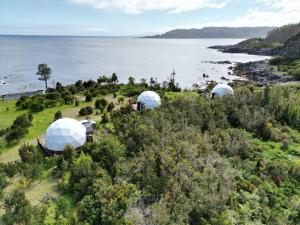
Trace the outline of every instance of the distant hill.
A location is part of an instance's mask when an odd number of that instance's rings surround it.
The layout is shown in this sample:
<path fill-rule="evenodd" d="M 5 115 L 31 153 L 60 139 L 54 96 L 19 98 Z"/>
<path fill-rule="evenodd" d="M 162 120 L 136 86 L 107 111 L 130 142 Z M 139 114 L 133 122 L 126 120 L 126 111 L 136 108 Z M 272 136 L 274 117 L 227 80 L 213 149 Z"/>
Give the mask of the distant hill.
<path fill-rule="evenodd" d="M 165 34 L 143 37 L 146 38 L 156 38 L 177 39 L 175 38 L 182 39 L 190 39 L 213 38 L 266 38 L 267 34 L 272 30 L 275 28 L 273 27 L 204 27 L 206 28 L 198 29 L 178 29 L 167 32 Z"/>
<path fill-rule="evenodd" d="M 268 33 L 266 40 L 268 42 L 275 42 L 284 44 L 285 43 L 290 39 L 300 33 L 300 23 L 296 24 L 291 24 L 276 28 Z"/>

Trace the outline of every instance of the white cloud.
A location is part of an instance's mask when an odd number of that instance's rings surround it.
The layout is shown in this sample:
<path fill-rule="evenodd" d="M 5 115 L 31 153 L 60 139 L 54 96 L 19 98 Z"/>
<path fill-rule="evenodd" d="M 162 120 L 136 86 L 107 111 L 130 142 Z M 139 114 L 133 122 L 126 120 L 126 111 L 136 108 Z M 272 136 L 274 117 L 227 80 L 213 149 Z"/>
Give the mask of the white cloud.
<path fill-rule="evenodd" d="M 225 7 L 230 0 L 68 0 L 74 3 L 81 5 L 85 5 L 96 9 L 105 10 L 118 10 L 127 13 L 134 14 L 138 14 L 146 11 L 157 10 L 166 11 L 170 13 L 178 13 L 196 10 L 202 8 L 221 8 Z"/>
<path fill-rule="evenodd" d="M 274 26 L 278 26 L 287 24 L 300 22 L 300 0 L 257 0 L 258 5 L 264 4 L 266 6 L 264 10 L 256 8 L 257 9 L 250 9 L 246 15 L 238 18 L 238 19 L 232 23 L 238 26 L 243 25 L 254 26 L 263 25 Z"/>

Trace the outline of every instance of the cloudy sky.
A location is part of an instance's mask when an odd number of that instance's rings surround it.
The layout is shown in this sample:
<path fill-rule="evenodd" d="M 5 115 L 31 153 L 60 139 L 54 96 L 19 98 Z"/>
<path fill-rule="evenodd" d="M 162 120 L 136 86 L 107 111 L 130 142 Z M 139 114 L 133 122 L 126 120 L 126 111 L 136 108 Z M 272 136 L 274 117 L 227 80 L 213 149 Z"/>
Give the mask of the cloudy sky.
<path fill-rule="evenodd" d="M 123 36 L 140 35 L 160 33 L 177 28 L 200 28 L 206 26 L 278 26 L 290 23 L 300 22 L 300 0 L 0 0 L 0 34 L 21 34 L 44 35 L 89 35 L 112 36 Z"/>

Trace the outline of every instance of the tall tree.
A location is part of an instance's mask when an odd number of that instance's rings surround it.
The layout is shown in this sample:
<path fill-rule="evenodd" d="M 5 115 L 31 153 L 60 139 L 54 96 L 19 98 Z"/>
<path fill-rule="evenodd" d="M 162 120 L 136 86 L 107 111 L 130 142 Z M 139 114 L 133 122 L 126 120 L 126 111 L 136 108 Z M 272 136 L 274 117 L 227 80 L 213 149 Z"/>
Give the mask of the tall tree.
<path fill-rule="evenodd" d="M 111 79 L 111 80 L 113 83 L 114 84 L 118 83 L 118 75 L 117 77 L 116 73 L 113 73 Z"/>
<path fill-rule="evenodd" d="M 135 78 L 134 78 L 130 76 L 128 79 L 128 84 L 132 86 L 133 86 L 135 82 Z"/>
<path fill-rule="evenodd" d="M 39 64 L 38 67 L 38 72 L 36 74 L 40 76 L 38 79 L 45 82 L 45 87 L 47 91 L 48 88 L 48 81 L 51 77 L 52 70 L 51 69 L 47 64 Z"/>

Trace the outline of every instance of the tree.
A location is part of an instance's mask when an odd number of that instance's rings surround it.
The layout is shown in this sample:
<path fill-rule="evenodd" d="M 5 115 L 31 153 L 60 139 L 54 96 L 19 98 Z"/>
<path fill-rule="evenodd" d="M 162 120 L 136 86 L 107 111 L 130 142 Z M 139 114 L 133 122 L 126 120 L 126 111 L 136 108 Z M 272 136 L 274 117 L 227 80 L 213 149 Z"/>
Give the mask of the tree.
<path fill-rule="evenodd" d="M 71 145 L 67 145 L 64 150 L 63 152 L 63 156 L 64 160 L 68 162 L 69 167 L 73 164 L 75 157 L 75 150 Z"/>
<path fill-rule="evenodd" d="M 51 69 L 47 64 L 39 64 L 38 67 L 38 72 L 36 74 L 40 76 L 38 79 L 45 82 L 45 87 L 47 91 L 48 88 L 48 81 L 51 77 L 52 70 Z"/>
<path fill-rule="evenodd" d="M 111 80 L 114 84 L 118 83 L 118 77 L 115 72 L 114 74 L 113 72 L 111 79 Z"/>
<path fill-rule="evenodd" d="M 78 210 L 78 214 L 79 220 L 85 223 L 90 224 L 115 225 L 127 225 L 125 215 L 130 208 L 135 203 L 139 196 L 139 192 L 134 184 L 122 183 L 121 184 L 109 185 L 103 185 L 103 187 L 97 190 L 94 196 L 89 195 L 85 196 L 79 204 Z"/>
<path fill-rule="evenodd" d="M 42 160 L 42 155 L 39 149 L 33 146 L 34 145 L 23 144 L 19 150 L 19 154 L 22 162 L 29 163 L 29 164 L 36 163 L 40 163 Z"/>
<path fill-rule="evenodd" d="M 95 108 L 100 109 L 101 109 L 106 107 L 108 103 L 106 99 L 104 98 L 100 98 L 102 99 L 97 99 L 95 102 Z"/>
<path fill-rule="evenodd" d="M 132 86 L 133 86 L 135 82 L 135 78 L 134 78 L 130 76 L 128 79 L 128 84 Z"/>
<path fill-rule="evenodd" d="M 105 136 L 101 138 L 101 143 L 96 143 L 92 150 L 91 155 L 93 159 L 93 161 L 102 163 L 101 164 L 101 168 L 102 167 L 107 170 L 110 174 L 114 175 L 116 172 L 115 164 L 122 159 L 125 155 L 125 146 L 120 143 L 118 139 L 113 136 Z"/>
<path fill-rule="evenodd" d="M 4 203 L 4 207 L 6 211 L 6 212 L 3 216 L 3 220 L 7 225 L 22 224 L 26 225 L 30 225 L 32 224 L 33 214 L 33 208 L 28 200 L 26 200 L 24 192 L 18 189 L 16 189 L 13 193 L 12 195 L 5 199 Z"/>
<path fill-rule="evenodd" d="M 92 102 L 93 98 L 93 95 L 90 93 L 88 93 L 85 98 L 85 101 L 88 102 Z"/>

